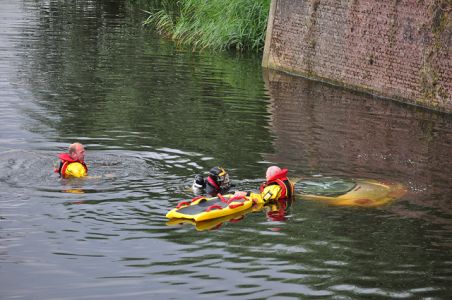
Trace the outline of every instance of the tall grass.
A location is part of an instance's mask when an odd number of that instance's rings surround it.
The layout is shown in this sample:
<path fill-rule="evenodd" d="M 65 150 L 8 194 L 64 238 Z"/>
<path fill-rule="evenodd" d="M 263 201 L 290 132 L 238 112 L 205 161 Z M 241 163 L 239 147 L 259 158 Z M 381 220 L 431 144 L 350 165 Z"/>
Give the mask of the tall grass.
<path fill-rule="evenodd" d="M 154 24 L 160 33 L 168 35 L 177 42 L 184 44 L 190 45 L 196 49 L 200 49 L 209 48 L 218 50 L 235 49 L 240 51 L 247 50 L 262 51 L 265 40 L 265 36 L 270 0 L 188 0 L 172 1 L 163 1 L 162 9 L 150 14 L 149 18 L 144 22 L 147 24 Z"/>

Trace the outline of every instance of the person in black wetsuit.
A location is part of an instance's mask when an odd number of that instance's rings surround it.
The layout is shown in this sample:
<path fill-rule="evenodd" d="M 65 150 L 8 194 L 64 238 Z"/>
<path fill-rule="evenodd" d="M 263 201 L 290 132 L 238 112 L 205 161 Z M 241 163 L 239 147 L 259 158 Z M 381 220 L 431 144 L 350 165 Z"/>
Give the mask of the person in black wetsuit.
<path fill-rule="evenodd" d="M 203 175 L 197 174 L 195 177 L 192 187 L 193 191 L 198 195 L 202 194 L 204 191 L 208 195 L 212 197 L 216 196 L 218 193 L 222 194 L 227 193 L 231 186 L 229 175 L 225 169 L 220 167 L 213 167 L 209 172 L 208 176 L 204 179 Z"/>

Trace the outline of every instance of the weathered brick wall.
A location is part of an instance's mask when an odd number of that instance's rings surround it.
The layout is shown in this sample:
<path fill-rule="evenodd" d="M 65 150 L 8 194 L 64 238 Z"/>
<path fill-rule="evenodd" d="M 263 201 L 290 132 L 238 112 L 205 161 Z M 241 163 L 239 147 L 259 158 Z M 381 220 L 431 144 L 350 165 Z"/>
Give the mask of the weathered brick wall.
<path fill-rule="evenodd" d="M 263 59 L 264 67 L 285 71 L 390 98 L 443 111 L 452 112 L 452 66 L 451 55 L 452 43 L 451 0 L 445 0 L 281 0 L 272 0 Z"/>

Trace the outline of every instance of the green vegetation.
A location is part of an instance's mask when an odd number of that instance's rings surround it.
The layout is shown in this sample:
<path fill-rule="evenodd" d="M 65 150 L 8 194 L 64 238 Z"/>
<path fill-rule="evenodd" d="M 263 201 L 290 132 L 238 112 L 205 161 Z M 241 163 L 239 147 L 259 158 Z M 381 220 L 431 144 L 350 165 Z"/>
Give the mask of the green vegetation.
<path fill-rule="evenodd" d="M 192 46 L 195 49 L 202 49 L 207 48 L 218 50 L 235 49 L 239 51 L 249 50 L 256 51 L 262 51 L 265 40 L 265 36 L 270 0 L 230 0 L 226 1 L 220 0 L 194 0 L 174 1 L 169 0 L 163 2 L 161 9 L 151 13 L 145 24 L 154 24 L 160 33 L 167 35 L 179 43 Z"/>

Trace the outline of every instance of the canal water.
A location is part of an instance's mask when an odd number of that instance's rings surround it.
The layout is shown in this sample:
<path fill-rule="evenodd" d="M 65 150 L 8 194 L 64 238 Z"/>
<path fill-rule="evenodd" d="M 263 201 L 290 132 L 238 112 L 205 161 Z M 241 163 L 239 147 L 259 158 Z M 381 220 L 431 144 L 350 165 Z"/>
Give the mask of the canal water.
<path fill-rule="evenodd" d="M 140 9 L 140 1 L 62 1 L 2 0 L 0 4 L 0 226 L 0 299 L 379 299 L 450 299 L 452 295 L 452 120 L 450 116 L 261 69 L 259 56 L 230 53 L 193 52 L 139 25 L 146 16 Z M 168 224 L 164 214 L 179 202 L 193 197 L 190 187 L 194 175 L 217 165 L 226 166 L 237 189 L 253 190 L 262 182 L 267 167 L 273 164 L 288 168 L 294 178 L 331 176 L 344 179 L 367 178 L 403 184 L 407 191 L 401 198 L 381 207 L 370 208 L 334 206 L 297 197 L 283 219 L 271 219 L 262 211 L 204 230 L 191 224 Z M 62 180 L 52 171 L 57 155 L 75 140 L 86 145 L 90 178 L 85 180 Z"/>

